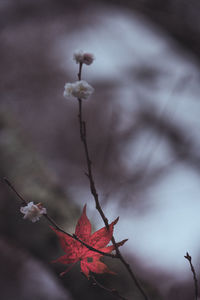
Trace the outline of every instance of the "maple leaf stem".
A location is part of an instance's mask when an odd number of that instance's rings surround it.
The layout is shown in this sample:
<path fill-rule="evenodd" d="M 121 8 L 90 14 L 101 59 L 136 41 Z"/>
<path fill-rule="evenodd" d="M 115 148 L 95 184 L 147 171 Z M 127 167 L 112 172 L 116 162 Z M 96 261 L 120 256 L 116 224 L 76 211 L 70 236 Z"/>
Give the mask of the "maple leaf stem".
<path fill-rule="evenodd" d="M 114 296 L 115 296 L 120 299 L 124 300 L 128 300 L 128 299 L 120 295 L 118 291 L 114 289 L 110 289 L 104 286 L 103 284 L 99 283 L 93 275 L 90 276 L 94 282 L 94 285 L 96 285 L 100 287 L 102 289 L 110 293 Z"/>
<path fill-rule="evenodd" d="M 106 217 L 100 204 L 98 194 L 96 188 L 92 170 L 92 161 L 91 161 L 88 148 L 87 137 L 86 123 L 83 119 L 82 106 L 82 99 L 78 98 L 78 111 L 79 109 L 78 115 L 80 134 L 80 138 L 83 145 L 86 159 L 87 169 L 87 176 L 89 181 L 91 194 L 92 194 L 96 205 L 96 209 L 97 209 L 108 231 L 109 229 L 109 223 L 107 218 Z M 111 240 L 115 248 L 116 254 L 115 258 L 116 257 L 120 260 L 127 270 L 132 279 L 142 295 L 143 295 L 144 299 L 147 300 L 149 299 L 142 287 L 136 276 L 132 270 L 130 266 L 123 257 L 119 249 L 115 240 L 114 236 L 112 236 Z M 79 67 L 78 79 L 81 80 L 82 74 L 82 65 L 80 62 Z"/>

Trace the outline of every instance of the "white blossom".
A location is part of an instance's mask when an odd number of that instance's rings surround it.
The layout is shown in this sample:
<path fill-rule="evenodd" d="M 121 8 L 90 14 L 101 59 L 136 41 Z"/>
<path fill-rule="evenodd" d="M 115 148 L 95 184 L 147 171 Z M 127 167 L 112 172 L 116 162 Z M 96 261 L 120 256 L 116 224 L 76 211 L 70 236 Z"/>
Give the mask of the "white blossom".
<path fill-rule="evenodd" d="M 76 62 L 78 65 L 78 63 L 82 63 L 83 62 L 83 58 L 84 52 L 82 50 L 78 50 L 74 52 L 73 57 L 73 58 Z"/>
<path fill-rule="evenodd" d="M 66 83 L 64 87 L 64 95 L 63 93 L 64 97 L 69 97 L 73 95 L 72 92 L 73 94 L 74 84 L 75 83 Z"/>
<path fill-rule="evenodd" d="M 73 57 L 76 62 L 76 63 L 80 63 L 88 65 L 92 64 L 94 60 L 94 55 L 91 53 L 83 52 L 82 50 L 78 50 L 77 52 L 76 50 L 73 56 Z"/>
<path fill-rule="evenodd" d="M 73 96 L 82 99 L 86 99 L 94 92 L 94 88 L 85 81 L 83 80 L 79 81 L 77 81 L 73 83 L 66 83 L 64 89 L 64 96 L 66 97 Z"/>
<path fill-rule="evenodd" d="M 33 202 L 29 202 L 26 206 L 20 208 L 20 212 L 24 214 L 24 219 L 28 219 L 32 221 L 33 222 L 39 221 L 40 217 L 44 214 L 46 214 L 46 208 L 42 207 L 42 205 L 40 204 L 35 205 Z"/>

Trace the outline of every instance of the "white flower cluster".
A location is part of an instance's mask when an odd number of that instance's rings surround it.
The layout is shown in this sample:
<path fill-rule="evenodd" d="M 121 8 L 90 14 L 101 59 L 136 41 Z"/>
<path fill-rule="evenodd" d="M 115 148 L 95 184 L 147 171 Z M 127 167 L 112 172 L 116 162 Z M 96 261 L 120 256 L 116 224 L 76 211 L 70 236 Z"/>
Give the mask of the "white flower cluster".
<path fill-rule="evenodd" d="M 73 56 L 73 57 L 76 62 L 76 63 L 80 63 L 88 65 L 92 64 L 94 60 L 94 55 L 90 53 L 83 52 L 82 50 L 78 50 L 77 52 L 76 50 Z"/>
<path fill-rule="evenodd" d="M 80 99 L 86 99 L 94 92 L 94 88 L 85 81 L 83 80 L 79 81 L 77 81 L 73 83 L 66 83 L 64 89 L 64 96 L 66 97 L 73 96 Z"/>
<path fill-rule="evenodd" d="M 75 97 L 79 99 L 86 99 L 94 92 L 94 88 L 85 81 L 84 80 L 80 80 L 73 83 L 66 83 L 64 87 L 64 97 L 71 97 L 71 96 Z M 93 54 L 89 53 L 86 53 L 81 50 L 75 52 L 73 57 L 76 62 L 76 63 L 89 65 L 93 63 L 94 58 Z M 81 74 L 78 75 L 81 77 Z M 81 72 L 81 70 L 78 71 Z"/>
<path fill-rule="evenodd" d="M 25 214 L 24 215 L 23 219 L 28 219 L 32 221 L 33 222 L 39 221 L 39 220 L 42 215 L 47 213 L 46 210 L 47 209 L 41 206 L 43 205 L 39 204 L 35 205 L 33 202 L 29 202 L 26 206 L 20 208 L 21 213 Z"/>

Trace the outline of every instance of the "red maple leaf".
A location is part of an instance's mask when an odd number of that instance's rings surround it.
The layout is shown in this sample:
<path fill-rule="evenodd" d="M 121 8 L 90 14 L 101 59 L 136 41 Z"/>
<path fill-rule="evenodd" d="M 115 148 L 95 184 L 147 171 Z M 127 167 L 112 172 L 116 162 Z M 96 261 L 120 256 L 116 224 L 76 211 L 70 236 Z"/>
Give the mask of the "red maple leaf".
<path fill-rule="evenodd" d="M 90 271 L 96 273 L 110 273 L 115 274 L 114 272 L 110 271 L 104 263 L 99 260 L 103 255 L 94 251 L 90 250 L 85 246 L 78 241 L 58 230 L 51 226 L 50 226 L 52 230 L 56 233 L 59 238 L 60 242 L 62 248 L 66 254 L 53 261 L 54 263 L 59 262 L 63 264 L 73 264 L 60 274 L 61 276 L 68 272 L 75 263 L 80 262 L 80 266 L 83 273 L 89 278 Z M 91 224 L 86 214 L 86 204 L 76 226 L 75 234 L 80 240 L 84 242 L 88 245 L 92 247 L 105 253 L 111 253 L 115 248 L 113 245 L 107 246 L 111 239 L 113 234 L 113 229 L 118 220 L 118 218 L 109 225 L 109 229 L 104 227 L 95 232 L 96 233 L 91 234 Z M 128 240 L 124 240 L 116 244 L 117 246 L 121 246 Z"/>

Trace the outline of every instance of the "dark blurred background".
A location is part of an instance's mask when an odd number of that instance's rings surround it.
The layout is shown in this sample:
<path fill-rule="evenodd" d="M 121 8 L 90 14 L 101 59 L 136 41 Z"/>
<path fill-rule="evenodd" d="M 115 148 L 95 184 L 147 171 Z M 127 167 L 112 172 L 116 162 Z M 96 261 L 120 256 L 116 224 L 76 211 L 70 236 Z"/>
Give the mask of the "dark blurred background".
<path fill-rule="evenodd" d="M 23 196 L 29 201 L 42 202 L 56 221 L 68 231 L 73 232 L 83 206 L 87 202 L 88 215 L 96 229 L 103 226 L 89 191 L 88 182 L 84 174 L 85 160 L 79 137 L 76 100 L 63 98 L 64 83 L 77 80 L 78 67 L 73 60 L 73 52 L 78 49 L 94 53 L 96 61 L 90 66 L 83 66 L 83 76 L 95 89 L 94 95 L 84 103 L 84 117 L 87 122 L 88 141 L 94 170 L 95 180 L 103 208 L 110 221 L 120 214 L 120 220 L 115 229 L 117 239 L 130 239 L 122 250 L 151 299 L 191 300 L 194 296 L 192 275 L 184 256 L 187 250 L 192 255 L 195 267 L 199 270 L 199 229 L 200 190 L 199 185 L 200 162 L 199 147 L 200 142 L 199 63 L 200 54 L 199 23 L 200 4 L 198 0 L 168 0 L 164 1 L 152 0 L 95 1 L 39 0 L 0 0 L 0 61 L 1 65 L 0 100 L 0 176 L 9 178 Z M 81 275 L 78 266 L 74 268 L 61 280 L 57 275 L 66 267 L 50 264 L 51 260 L 62 254 L 57 239 L 44 220 L 36 224 L 23 220 L 19 210 L 20 202 L 2 181 L 0 188 L 0 261 L 1 265 L 0 282 L 2 300 L 49 299 L 112 299 L 112 296 L 94 286 Z M 99 281 L 110 287 L 118 287 L 121 293 L 130 299 L 143 299 L 119 262 L 108 261 L 109 267 L 118 272 L 117 276 L 108 275 L 98 276 Z"/>

